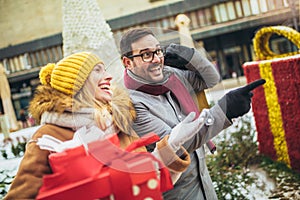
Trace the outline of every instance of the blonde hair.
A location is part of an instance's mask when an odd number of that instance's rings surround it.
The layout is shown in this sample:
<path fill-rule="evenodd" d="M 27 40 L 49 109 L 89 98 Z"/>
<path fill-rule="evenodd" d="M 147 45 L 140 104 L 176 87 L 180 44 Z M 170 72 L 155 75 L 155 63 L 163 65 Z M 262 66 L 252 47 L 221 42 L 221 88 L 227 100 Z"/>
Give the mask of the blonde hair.
<path fill-rule="evenodd" d="M 111 102 L 105 103 L 96 99 L 95 96 L 86 86 L 90 80 L 89 81 L 88 77 L 80 91 L 74 97 L 74 104 L 73 111 L 75 111 L 81 108 L 94 108 L 94 119 L 98 127 L 104 130 L 107 128 L 107 121 L 112 120 L 112 109 Z"/>

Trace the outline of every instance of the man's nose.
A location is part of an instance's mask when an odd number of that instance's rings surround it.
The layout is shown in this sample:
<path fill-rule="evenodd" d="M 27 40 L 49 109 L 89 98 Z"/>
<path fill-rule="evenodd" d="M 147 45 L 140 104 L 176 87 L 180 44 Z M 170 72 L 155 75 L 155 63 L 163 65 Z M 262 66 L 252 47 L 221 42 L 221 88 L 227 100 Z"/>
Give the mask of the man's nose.
<path fill-rule="evenodd" d="M 154 54 L 153 57 L 154 55 L 152 62 L 160 62 L 161 60 L 161 59 L 155 52 Z"/>

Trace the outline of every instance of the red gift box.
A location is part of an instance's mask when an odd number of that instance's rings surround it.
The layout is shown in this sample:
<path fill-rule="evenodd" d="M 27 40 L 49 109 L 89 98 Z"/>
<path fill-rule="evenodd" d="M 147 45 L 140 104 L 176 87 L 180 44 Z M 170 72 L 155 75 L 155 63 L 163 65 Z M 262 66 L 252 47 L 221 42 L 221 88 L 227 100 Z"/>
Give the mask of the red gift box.
<path fill-rule="evenodd" d="M 244 63 L 243 68 L 248 83 L 261 78 L 265 79 L 267 83 L 253 91 L 254 95 L 252 99 L 252 105 L 258 136 L 259 148 L 259 152 L 270 157 L 274 160 L 283 162 L 295 170 L 300 172 L 300 150 L 299 146 L 300 140 L 300 70 L 300 55 L 288 56 L 276 58 L 275 54 L 273 53 L 269 60 L 262 60 Z M 290 31 L 289 28 L 275 27 L 272 29 L 267 29 L 262 32 L 258 32 L 259 37 L 254 39 L 256 40 L 266 41 L 266 39 L 262 39 L 267 33 L 267 39 L 271 38 L 269 30 L 275 30 L 280 31 L 277 33 L 283 33 L 283 31 Z M 262 50 L 261 55 L 269 51 L 271 50 Z M 263 47 L 269 46 L 261 44 Z"/>
<path fill-rule="evenodd" d="M 43 178 L 44 183 L 39 192 L 37 199 L 50 199 L 54 200 L 61 199 L 114 199 L 118 200 L 125 199 L 144 199 L 148 197 L 155 199 L 162 199 L 162 193 L 173 187 L 169 172 L 162 163 L 149 153 L 145 152 L 138 153 L 129 151 L 144 145 L 148 142 L 159 139 L 157 135 L 152 135 L 151 137 L 147 136 L 148 139 L 142 139 L 134 143 L 125 150 L 120 149 L 119 146 L 111 142 L 111 140 L 104 140 L 92 142 L 88 144 L 88 151 L 82 146 L 64 151 L 65 152 L 50 154 L 49 159 L 53 174 L 47 175 Z"/>

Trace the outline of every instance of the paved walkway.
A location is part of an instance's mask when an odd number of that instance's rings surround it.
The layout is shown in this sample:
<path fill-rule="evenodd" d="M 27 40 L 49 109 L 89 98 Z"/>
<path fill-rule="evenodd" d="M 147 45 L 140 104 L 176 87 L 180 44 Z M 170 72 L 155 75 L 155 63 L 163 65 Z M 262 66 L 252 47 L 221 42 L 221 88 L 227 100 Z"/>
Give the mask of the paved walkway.
<path fill-rule="evenodd" d="M 241 77 L 233 79 L 228 79 L 224 80 L 219 83 L 214 87 L 210 89 L 205 90 L 207 100 L 210 105 L 212 102 L 216 103 L 219 99 L 225 95 L 229 90 L 246 85 L 247 83 L 247 82 L 245 77 Z"/>

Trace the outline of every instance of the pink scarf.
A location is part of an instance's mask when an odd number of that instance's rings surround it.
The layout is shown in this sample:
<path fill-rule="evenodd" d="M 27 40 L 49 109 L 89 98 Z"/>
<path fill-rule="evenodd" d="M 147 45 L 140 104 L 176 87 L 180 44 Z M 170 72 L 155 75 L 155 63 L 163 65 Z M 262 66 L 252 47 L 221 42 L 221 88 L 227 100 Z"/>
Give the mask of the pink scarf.
<path fill-rule="evenodd" d="M 173 74 L 172 74 L 164 84 L 160 85 L 156 85 L 144 84 L 137 81 L 133 79 L 127 74 L 127 70 L 125 70 L 124 82 L 126 87 L 129 89 L 131 89 L 139 91 L 153 95 L 161 95 L 166 93 L 170 91 L 174 94 L 178 101 L 185 114 L 188 114 L 193 111 L 196 112 L 196 116 L 199 116 L 200 113 L 194 101 L 189 93 L 185 87 L 179 79 Z"/>
<path fill-rule="evenodd" d="M 200 114 L 199 110 L 187 89 L 186 88 L 183 84 L 177 77 L 175 74 L 171 74 L 167 81 L 164 83 L 160 85 L 156 85 L 146 84 L 139 82 L 135 80 L 128 75 L 127 70 L 125 70 L 124 75 L 124 83 L 127 88 L 130 89 L 139 91 L 153 95 L 161 95 L 166 93 L 170 91 L 174 94 L 178 101 L 183 111 L 186 115 L 193 111 L 194 112 L 196 113 L 197 118 Z M 208 140 L 207 145 L 211 152 L 212 154 L 216 150 L 216 146 L 210 141 L 209 142 Z"/>

